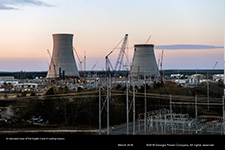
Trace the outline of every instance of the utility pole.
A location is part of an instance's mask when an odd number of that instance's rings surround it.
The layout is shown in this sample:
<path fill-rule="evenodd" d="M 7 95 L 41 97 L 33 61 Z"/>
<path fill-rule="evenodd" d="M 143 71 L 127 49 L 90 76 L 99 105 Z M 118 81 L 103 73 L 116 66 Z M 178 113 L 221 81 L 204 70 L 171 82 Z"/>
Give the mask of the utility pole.
<path fill-rule="evenodd" d="M 99 80 L 99 135 L 101 135 L 101 84 Z"/>
<path fill-rule="evenodd" d="M 128 93 L 129 87 L 128 86 L 129 74 L 126 82 L 126 104 L 127 118 L 127 135 L 129 135 L 129 102 Z"/>
<path fill-rule="evenodd" d="M 171 131 L 173 134 L 172 123 L 172 95 L 170 95 L 170 121 Z"/>
<path fill-rule="evenodd" d="M 67 116 L 66 118 L 67 114 L 67 107 L 66 109 L 67 105 L 67 101 L 65 101 L 65 105 L 64 108 L 65 106 L 64 117 L 65 115 L 64 122 L 65 126 L 67 123 Z"/>
<path fill-rule="evenodd" d="M 197 122 L 198 114 L 197 101 L 197 95 L 195 95 L 195 116 Z"/>
<path fill-rule="evenodd" d="M 86 76 L 86 51 L 84 51 L 84 79 L 87 79 L 85 78 Z"/>
<path fill-rule="evenodd" d="M 161 77 L 161 83 L 163 83 L 163 76 L 162 78 L 163 74 L 162 68 L 163 58 L 163 54 L 164 50 L 162 50 L 161 58 L 160 69 L 161 67 L 160 71 L 161 69 L 161 75 L 160 73 Z"/>
<path fill-rule="evenodd" d="M 135 87 L 133 78 L 133 74 L 132 76 L 132 82 L 133 86 L 132 84 L 133 88 L 133 135 L 135 135 Z"/>
<path fill-rule="evenodd" d="M 223 108 L 222 106 L 223 116 L 223 134 L 225 134 L 225 113 L 224 106 L 225 108 L 224 103 L 224 95 L 222 98 L 222 102 Z"/>
<path fill-rule="evenodd" d="M 147 134 L 147 105 L 146 92 L 146 77 L 144 73 L 144 94 L 145 108 L 144 120 L 144 124 L 145 134 Z"/>
<path fill-rule="evenodd" d="M 216 62 L 211 73 L 209 74 L 207 71 L 207 90 L 208 104 L 208 112 L 209 110 L 209 78 L 212 74 L 213 75 L 214 70 L 216 66 L 218 63 L 219 62 Z"/>
<path fill-rule="evenodd" d="M 109 85 L 110 77 L 109 79 L 110 75 L 110 73 L 108 78 L 107 76 L 107 135 L 109 135 Z"/>
<path fill-rule="evenodd" d="M 207 94 L 208 106 L 208 112 L 209 110 L 209 75 L 207 71 Z"/>

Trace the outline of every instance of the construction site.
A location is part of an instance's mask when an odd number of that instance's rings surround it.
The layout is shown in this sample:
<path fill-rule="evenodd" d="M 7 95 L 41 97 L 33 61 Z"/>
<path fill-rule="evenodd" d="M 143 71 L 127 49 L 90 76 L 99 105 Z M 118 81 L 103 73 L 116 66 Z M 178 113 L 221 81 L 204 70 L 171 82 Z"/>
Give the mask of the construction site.
<path fill-rule="evenodd" d="M 155 59 L 154 44 L 149 44 L 150 36 L 145 44 L 135 44 L 132 62 L 129 62 L 126 50 L 128 46 L 128 34 L 126 34 L 116 46 L 105 57 L 105 69 L 102 71 L 92 71 L 98 62 L 94 64 L 91 70 L 86 71 L 86 54 L 82 60 L 73 44 L 73 34 L 53 34 L 53 49 L 52 53 L 47 49 L 50 60 L 49 69 L 45 76 L 41 75 L 26 78 L 22 72 L 16 76 L 0 76 L 1 81 L 0 96 L 0 125 L 1 123 L 0 133 L 24 132 L 78 132 L 82 134 L 117 135 L 156 135 L 174 134 L 191 135 L 196 134 L 221 135 L 225 135 L 224 88 L 224 81 L 223 70 L 219 71 L 215 69 L 218 62 L 216 62 L 212 69 L 204 72 L 200 74 L 200 71 L 193 74 L 189 72 L 170 72 L 163 69 L 163 64 L 164 50 L 162 50 L 159 60 Z M 119 49 L 119 53 L 115 65 L 111 64 L 110 55 Z M 128 65 L 124 71 L 124 64 Z"/>

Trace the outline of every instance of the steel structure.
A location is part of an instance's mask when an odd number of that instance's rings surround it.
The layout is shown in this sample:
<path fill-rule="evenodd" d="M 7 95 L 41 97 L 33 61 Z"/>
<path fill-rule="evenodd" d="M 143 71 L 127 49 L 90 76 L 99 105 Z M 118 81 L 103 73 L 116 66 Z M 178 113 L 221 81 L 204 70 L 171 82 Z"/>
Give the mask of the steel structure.
<path fill-rule="evenodd" d="M 115 71 L 120 71 L 121 69 L 122 64 L 124 55 L 125 54 L 125 50 L 127 46 L 128 34 L 125 34 L 125 37 L 118 43 L 116 47 L 107 54 L 105 58 L 106 60 L 106 72 L 109 72 L 110 71 L 110 67 L 113 72 L 112 74 L 114 74 Z M 120 53 L 119 53 L 116 63 L 114 68 L 110 61 L 109 58 L 110 55 L 117 49 L 118 49 L 118 47 L 122 41 L 123 41 L 122 45 L 120 49 Z"/>
<path fill-rule="evenodd" d="M 210 105 L 222 106 L 223 114 L 222 116 L 218 116 L 206 115 L 198 116 L 198 105 L 209 105 L 206 103 L 198 103 L 197 100 L 197 96 L 195 96 L 195 103 L 191 102 L 172 102 L 172 97 L 170 94 L 170 110 L 164 108 L 148 112 L 142 113 L 138 115 L 138 125 L 137 134 L 150 134 L 219 134 L 224 135 L 225 133 L 224 111 L 224 97 L 222 97 L 222 103 L 211 103 Z M 195 116 L 193 119 L 189 114 L 175 113 L 173 112 L 172 108 L 172 104 L 174 105 L 178 104 L 179 105 L 195 105 Z M 145 119 L 147 115 L 147 122 Z"/>
<path fill-rule="evenodd" d="M 80 58 L 78 54 L 76 49 L 73 47 L 73 49 L 76 55 L 79 62 L 80 71 L 84 70 L 82 68 L 82 64 L 83 62 Z"/>
<path fill-rule="evenodd" d="M 122 64 L 124 55 L 125 54 L 125 50 L 127 46 L 128 34 L 125 34 L 125 35 L 121 48 L 120 52 L 118 56 L 116 64 L 114 69 L 115 69 L 116 72 L 117 68 L 118 66 L 118 71 L 122 70 L 121 69 Z"/>

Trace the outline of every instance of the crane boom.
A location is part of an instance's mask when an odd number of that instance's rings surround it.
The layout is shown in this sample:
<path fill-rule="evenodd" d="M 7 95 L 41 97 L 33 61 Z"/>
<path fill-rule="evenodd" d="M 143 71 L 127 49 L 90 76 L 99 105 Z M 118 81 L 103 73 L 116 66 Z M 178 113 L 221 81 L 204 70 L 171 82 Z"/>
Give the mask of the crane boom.
<path fill-rule="evenodd" d="M 161 61 L 160 65 L 161 75 L 161 82 L 163 82 L 162 79 L 162 66 L 163 58 L 163 54 L 164 50 L 162 50 Z"/>
<path fill-rule="evenodd" d="M 47 49 L 47 51 L 51 60 L 52 65 L 53 64 L 55 75 L 54 75 L 56 79 L 57 77 L 57 76 L 55 64 L 53 58 L 50 53 L 49 49 Z M 51 64 L 50 63 L 49 68 L 51 68 Z"/>
<path fill-rule="evenodd" d="M 156 82 L 158 79 L 159 67 L 160 61 L 160 57 L 159 55 L 157 67 L 156 78 Z"/>
<path fill-rule="evenodd" d="M 73 46 L 73 49 L 78 59 L 80 65 L 80 69 L 82 72 L 82 63 L 81 59 L 80 59 L 78 54 L 75 48 Z"/>
<path fill-rule="evenodd" d="M 216 62 L 213 68 L 213 72 L 215 68 L 218 63 L 219 62 Z"/>
<path fill-rule="evenodd" d="M 97 61 L 92 68 L 91 71 L 93 71 L 93 70 L 96 66 L 98 62 L 99 61 Z"/>
<path fill-rule="evenodd" d="M 110 66 L 112 70 L 114 70 L 112 65 L 109 59 L 109 55 L 111 55 L 114 51 L 114 50 L 118 49 L 117 48 L 123 40 L 125 38 L 121 39 L 121 41 L 117 44 L 115 48 L 110 51 L 105 57 L 106 61 L 106 71 L 110 71 Z"/>
<path fill-rule="evenodd" d="M 218 63 L 219 62 L 216 62 L 211 73 L 209 74 L 212 75 L 214 71 L 216 66 Z"/>
<path fill-rule="evenodd" d="M 114 69 L 115 69 L 116 72 L 117 68 L 117 66 L 119 71 L 120 71 L 122 64 L 123 59 L 125 52 L 126 46 L 127 44 L 128 34 L 125 34 L 125 35 L 121 48 L 120 52 L 118 56 L 116 64 Z M 119 64 L 119 68 L 118 66 Z"/>
<path fill-rule="evenodd" d="M 151 37 L 151 35 L 150 35 L 146 42 L 146 45 L 148 43 Z"/>

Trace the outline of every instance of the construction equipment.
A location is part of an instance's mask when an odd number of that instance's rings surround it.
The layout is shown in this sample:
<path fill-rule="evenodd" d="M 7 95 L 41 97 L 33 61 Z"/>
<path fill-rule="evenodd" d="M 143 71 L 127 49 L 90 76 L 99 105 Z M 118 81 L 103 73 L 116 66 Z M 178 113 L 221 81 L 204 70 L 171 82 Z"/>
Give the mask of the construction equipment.
<path fill-rule="evenodd" d="M 208 112 L 209 110 L 209 78 L 213 73 L 216 66 L 218 62 L 216 62 L 211 73 L 209 75 L 207 72 L 207 93 L 208 107 Z"/>
<path fill-rule="evenodd" d="M 163 76 L 162 70 L 162 66 L 163 58 L 163 54 L 164 50 L 162 50 L 161 59 L 160 67 L 161 73 L 161 82 L 163 82 L 163 81 L 162 74 Z"/>
<path fill-rule="evenodd" d="M 80 71 L 82 71 L 82 61 L 79 56 L 75 48 L 73 46 L 73 49 L 78 59 L 79 63 Z"/>
<path fill-rule="evenodd" d="M 214 71 L 216 66 L 218 63 L 219 62 L 216 62 L 211 73 L 210 72 L 209 77 L 213 74 Z"/>
<path fill-rule="evenodd" d="M 84 72 L 86 72 L 86 51 L 84 51 Z"/>
<path fill-rule="evenodd" d="M 158 74 L 160 70 L 160 74 L 161 82 L 163 82 L 162 73 L 162 68 L 163 56 L 164 50 L 162 50 L 161 58 L 160 60 L 160 55 L 159 55 L 157 67 L 156 78 L 156 82 L 158 79 Z M 159 71 L 159 67 L 160 65 L 160 69 Z"/>
<path fill-rule="evenodd" d="M 50 53 L 49 49 L 47 49 L 47 51 L 48 53 L 54 68 L 54 71 L 55 75 L 53 76 L 57 77 L 56 69 L 55 64 L 53 58 Z M 49 68 L 51 68 L 51 65 L 49 65 Z"/>
<path fill-rule="evenodd" d="M 54 74 L 55 80 L 58 84 L 57 77 L 56 66 L 54 62 L 53 58 L 50 53 L 49 49 L 47 49 L 47 51 L 48 53 L 54 68 Z M 49 69 L 51 69 L 51 65 L 49 65 Z"/>
<path fill-rule="evenodd" d="M 151 37 L 151 34 L 146 42 L 146 45 L 148 43 Z"/>
<path fill-rule="evenodd" d="M 158 76 L 159 70 L 160 58 L 160 57 L 159 55 L 157 66 L 156 79 L 155 77 L 156 81 L 157 82 L 158 82 L 158 78 L 159 74 Z"/>
<path fill-rule="evenodd" d="M 120 71 L 122 65 L 123 59 L 125 52 L 125 50 L 127 46 L 128 34 L 125 34 L 125 35 L 121 48 L 120 52 L 118 56 L 116 64 L 114 69 L 115 69 L 116 72 L 117 68 L 118 67 L 118 71 Z M 119 65 L 119 67 L 117 66 Z"/>
<path fill-rule="evenodd" d="M 117 44 L 115 48 L 108 53 L 105 58 L 106 60 L 106 73 L 110 71 L 110 67 L 112 71 L 113 69 L 113 75 L 114 73 L 117 69 L 118 67 L 119 69 L 117 70 L 120 70 L 122 65 L 123 58 L 125 53 L 125 51 L 127 44 L 128 34 L 125 34 L 125 37 Z M 115 65 L 115 67 L 114 69 L 109 59 L 109 57 L 117 48 L 118 50 L 118 47 L 123 40 L 123 42 L 121 48 L 120 47 L 120 52 L 118 56 L 117 61 Z M 119 68 L 118 66 L 119 64 Z"/>
<path fill-rule="evenodd" d="M 113 71 L 113 67 L 108 57 L 110 54 L 109 54 L 105 57 L 106 61 L 106 71 L 110 71 L 110 66 Z"/>
<path fill-rule="evenodd" d="M 99 61 L 97 61 L 92 68 L 91 71 L 93 71 L 93 70 L 96 66 L 98 62 Z"/>

